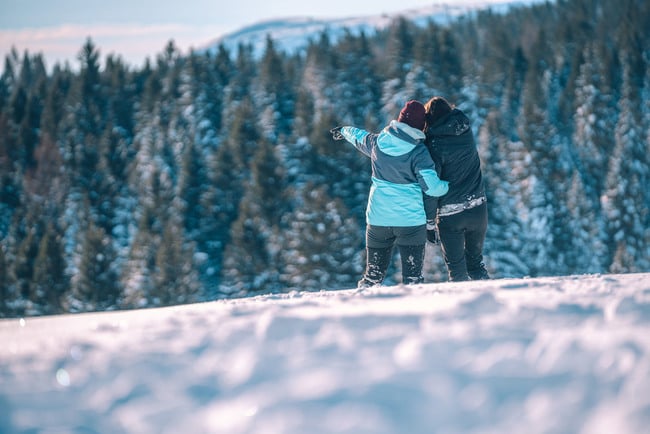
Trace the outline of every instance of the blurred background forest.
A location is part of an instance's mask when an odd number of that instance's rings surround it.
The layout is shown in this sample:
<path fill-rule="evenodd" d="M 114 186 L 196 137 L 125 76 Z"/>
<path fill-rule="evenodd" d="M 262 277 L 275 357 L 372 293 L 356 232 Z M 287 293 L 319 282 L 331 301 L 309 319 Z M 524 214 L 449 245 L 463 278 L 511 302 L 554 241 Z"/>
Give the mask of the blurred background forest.
<path fill-rule="evenodd" d="M 550 3 L 518 7 L 504 14 L 482 11 L 445 25 L 419 26 L 400 17 L 374 36 L 349 33 L 334 42 L 325 33 L 298 54 L 286 54 L 269 39 L 263 56 L 255 57 L 250 46 L 182 55 L 172 42 L 145 67 L 133 69 L 116 56 L 103 57 L 90 38 L 80 50 L 78 67 L 44 65 L 41 54 L 11 53 L 5 57 L 0 91 L 0 317 L 149 307 L 275 292 L 352 288 L 360 277 L 364 262 L 364 213 L 369 186 L 369 161 L 348 144 L 332 141 L 328 129 L 345 124 L 377 131 L 396 116 L 404 101 L 443 95 L 470 116 L 481 155 L 488 194 L 490 223 L 485 249 L 486 265 L 494 278 L 617 272 L 650 271 L 650 2 L 643 0 L 560 0 Z M 438 247 L 427 246 L 426 282 L 445 281 L 446 272 Z M 390 285 L 399 270 L 391 268 Z"/>

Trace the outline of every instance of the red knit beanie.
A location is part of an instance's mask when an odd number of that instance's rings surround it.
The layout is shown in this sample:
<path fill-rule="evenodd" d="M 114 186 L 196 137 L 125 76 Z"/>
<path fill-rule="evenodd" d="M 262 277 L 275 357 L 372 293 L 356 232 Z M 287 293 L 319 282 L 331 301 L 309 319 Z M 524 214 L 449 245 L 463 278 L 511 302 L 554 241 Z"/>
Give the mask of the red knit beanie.
<path fill-rule="evenodd" d="M 397 122 L 402 122 L 407 124 L 410 126 L 419 130 L 423 130 L 425 125 L 425 109 L 423 105 L 419 102 L 415 100 L 409 100 L 404 106 L 400 112 Z"/>

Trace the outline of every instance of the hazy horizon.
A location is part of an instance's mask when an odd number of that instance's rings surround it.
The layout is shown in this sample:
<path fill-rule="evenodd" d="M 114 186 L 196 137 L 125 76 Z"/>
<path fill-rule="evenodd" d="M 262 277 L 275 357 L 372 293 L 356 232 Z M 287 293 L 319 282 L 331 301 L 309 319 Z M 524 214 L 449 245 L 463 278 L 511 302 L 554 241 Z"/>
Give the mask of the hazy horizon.
<path fill-rule="evenodd" d="M 318 18 L 335 18 L 379 15 L 420 8 L 442 3 L 459 4 L 477 3 L 477 0 L 453 0 L 432 2 L 427 0 L 408 0 L 401 2 L 367 0 L 353 3 L 337 0 L 325 3 L 300 2 L 292 0 L 276 5 L 258 0 L 242 0 L 226 8 L 217 3 L 204 0 L 187 0 L 180 9 L 177 3 L 167 0 L 156 2 L 149 0 L 134 2 L 119 0 L 111 3 L 73 0 L 62 0 L 55 3 L 36 0 L 0 0 L 0 51 L 5 58 L 14 47 L 21 56 L 26 50 L 31 54 L 43 53 L 48 69 L 56 63 L 69 62 L 73 68 L 77 62 L 76 57 L 87 38 L 91 38 L 99 50 L 102 60 L 110 53 L 121 56 L 126 62 L 135 66 L 142 65 L 147 57 L 152 58 L 162 51 L 171 39 L 184 54 L 193 48 L 199 48 L 219 37 L 256 23 L 272 19 L 302 16 Z M 479 3 L 505 3 L 505 0 L 483 0 Z"/>

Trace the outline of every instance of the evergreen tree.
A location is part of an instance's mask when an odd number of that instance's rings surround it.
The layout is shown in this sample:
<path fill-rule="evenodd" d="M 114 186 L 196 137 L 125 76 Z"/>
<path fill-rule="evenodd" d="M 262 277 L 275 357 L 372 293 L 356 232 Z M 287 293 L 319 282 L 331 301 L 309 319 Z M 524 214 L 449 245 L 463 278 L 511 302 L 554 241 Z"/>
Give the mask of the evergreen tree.
<path fill-rule="evenodd" d="M 285 290 L 307 290 L 338 289 L 355 287 L 363 272 L 363 232 L 358 223 L 351 218 L 342 202 L 329 196 L 324 186 L 307 185 L 302 191 L 299 201 L 295 209 L 288 217 L 289 226 L 284 235 L 285 243 L 281 251 L 282 269 L 282 278 Z"/>
<path fill-rule="evenodd" d="M 200 225 L 202 229 L 200 237 L 199 250 L 207 256 L 203 269 L 208 273 L 206 282 L 210 288 L 215 288 L 222 273 L 222 263 L 224 250 L 231 240 L 231 225 L 239 217 L 240 204 L 245 191 L 245 186 L 250 177 L 250 169 L 249 164 L 258 147 L 260 139 L 260 133 L 253 121 L 253 110 L 249 101 L 243 101 L 239 106 L 232 125 L 229 129 L 230 133 L 226 142 L 220 144 L 213 159 L 209 163 L 209 182 L 201 196 L 200 202 L 201 206 Z"/>
<path fill-rule="evenodd" d="M 646 254 L 648 248 L 643 244 L 647 236 L 646 228 L 648 220 L 646 186 L 650 184 L 650 162 L 648 158 L 647 147 L 643 142 L 643 136 L 639 130 L 640 122 L 640 107 L 638 89 L 634 83 L 640 78 L 634 73 L 632 55 L 627 52 L 621 52 L 623 71 L 622 93 L 619 103 L 619 116 L 615 132 L 615 146 L 606 179 L 606 188 L 601 200 L 604 212 L 608 222 L 609 246 L 612 259 L 610 270 L 634 272 L 644 269 L 650 264 Z"/>
<path fill-rule="evenodd" d="M 194 126 L 196 135 L 195 140 L 208 151 L 213 151 L 218 141 L 218 134 L 222 126 L 222 114 L 224 107 L 224 90 L 232 75 L 230 58 L 221 58 L 229 54 L 220 52 L 217 58 L 213 61 L 209 56 L 193 56 L 188 63 L 190 85 L 192 89 L 189 97 L 196 123 Z"/>
<path fill-rule="evenodd" d="M 606 267 L 607 249 L 603 242 L 603 236 L 606 227 L 598 216 L 600 207 L 595 206 L 589 195 L 587 195 L 579 173 L 575 172 L 572 178 L 569 191 L 567 195 L 567 202 L 571 204 L 570 211 L 570 217 L 568 231 L 571 235 L 571 246 L 566 248 L 566 258 L 567 272 L 573 274 L 596 273 L 601 272 Z"/>
<path fill-rule="evenodd" d="M 222 87 L 226 87 L 238 71 L 232 61 L 230 53 L 224 46 L 223 44 L 220 44 L 217 49 L 217 54 L 214 61 L 214 65 L 217 83 Z"/>
<path fill-rule="evenodd" d="M 34 284 L 33 280 L 34 274 L 34 266 L 39 250 L 39 246 L 41 235 L 40 228 L 31 225 L 24 233 L 22 239 L 18 244 L 13 265 L 13 273 L 16 281 L 17 293 L 24 304 L 30 300 L 34 291 Z"/>
<path fill-rule="evenodd" d="M 223 264 L 222 275 L 220 282 L 220 292 L 226 295 L 239 297 L 261 292 L 270 293 L 278 290 L 279 270 L 273 267 L 273 259 L 266 243 L 266 235 L 261 229 L 265 223 L 264 218 L 260 216 L 251 217 L 254 213 L 251 202 L 247 200 L 241 203 L 240 216 L 233 224 L 231 230 L 231 241 L 225 249 Z"/>
<path fill-rule="evenodd" d="M 583 62 L 580 66 L 580 72 L 576 82 L 576 93 L 573 100 L 576 107 L 574 117 L 574 132 L 572 137 L 573 145 L 577 154 L 577 160 L 581 174 L 585 180 L 585 192 L 592 201 L 599 197 L 604 186 L 604 179 L 602 175 L 607 169 L 607 161 L 612 149 L 614 127 L 609 106 L 612 92 L 603 80 L 603 70 L 602 59 L 590 44 L 585 50 Z"/>
<path fill-rule="evenodd" d="M 455 101 L 459 99 L 458 91 L 462 86 L 463 67 L 461 56 L 464 52 L 459 47 L 455 34 L 448 28 L 440 28 L 435 36 L 434 43 L 434 53 L 432 57 L 432 61 L 435 67 L 435 73 L 432 82 L 434 88 L 445 90 L 448 99 Z"/>
<path fill-rule="evenodd" d="M 390 25 L 387 32 L 386 38 L 385 59 L 383 63 L 386 69 L 382 69 L 388 73 L 386 78 L 390 79 L 394 78 L 400 80 L 401 83 L 405 74 L 411 67 L 413 60 L 413 50 L 415 38 L 413 32 L 413 23 L 409 22 L 406 18 L 400 16 L 393 21 Z"/>
<path fill-rule="evenodd" d="M 83 234 L 84 238 L 81 248 L 80 261 L 77 272 L 72 281 L 72 296 L 70 302 L 70 309 L 76 311 L 101 311 L 115 309 L 121 294 L 121 290 L 115 265 L 116 255 L 109 237 L 101 226 L 90 224 Z"/>
<path fill-rule="evenodd" d="M 107 94 L 106 97 L 106 108 L 105 117 L 107 121 L 112 123 L 110 130 L 116 129 L 122 136 L 131 137 L 133 132 L 135 117 L 135 92 L 131 77 L 126 65 L 118 58 L 109 55 L 106 61 L 105 69 L 102 75 L 102 81 L 106 83 Z"/>
<path fill-rule="evenodd" d="M 228 126 L 229 132 L 225 145 L 218 150 L 218 154 L 230 153 L 233 160 L 234 166 L 227 171 L 234 173 L 233 179 L 240 181 L 248 178 L 250 160 L 257 150 L 258 142 L 262 136 L 256 121 L 258 112 L 251 100 L 248 98 L 236 105 L 234 114 L 232 119 L 232 123 Z"/>
<path fill-rule="evenodd" d="M 69 279 L 65 272 L 66 266 L 63 254 L 63 246 L 61 242 L 61 236 L 60 232 L 53 224 L 49 224 L 40 242 L 37 255 L 34 262 L 33 273 L 33 286 L 31 292 L 30 300 L 33 304 L 32 310 L 28 313 L 42 312 L 43 313 L 59 313 L 63 311 L 63 307 L 62 303 L 64 294 L 69 290 Z"/>
<path fill-rule="evenodd" d="M 30 125 L 30 121 L 28 107 L 28 95 L 26 90 L 23 86 L 19 84 L 10 97 L 9 106 L 7 110 L 8 120 L 7 119 L 6 142 L 4 146 L 8 158 L 15 167 L 12 167 L 12 172 L 25 169 L 27 161 L 31 158 L 31 151 L 35 145 L 33 142 L 35 138 L 33 134 L 35 126 Z"/>
<path fill-rule="evenodd" d="M 524 84 L 529 68 L 529 63 L 521 47 L 517 46 L 511 54 L 512 59 L 507 65 L 507 73 L 505 79 L 505 85 L 503 88 L 503 95 L 500 101 L 500 111 L 505 114 L 502 120 L 504 124 L 503 127 L 507 134 L 507 139 L 514 141 L 520 140 L 519 132 L 516 125 L 521 109 L 521 96 L 523 92 Z"/>
<path fill-rule="evenodd" d="M 45 93 L 46 75 L 40 56 L 31 59 L 25 54 L 19 78 L 19 84 L 25 87 L 25 93 L 19 96 L 20 104 L 24 104 L 20 109 L 21 119 L 16 118 L 16 122 L 18 129 L 16 137 L 17 141 L 17 150 L 21 167 L 25 169 L 31 169 L 34 165 L 34 150 L 37 146 L 39 139 L 39 128 L 43 106 L 43 101 Z"/>
<path fill-rule="evenodd" d="M 14 64 L 11 55 L 6 55 L 4 61 L 4 67 L 0 76 L 0 108 L 4 109 L 7 106 L 11 92 L 15 82 Z"/>
<path fill-rule="evenodd" d="M 557 97 L 552 91 L 552 85 L 544 59 L 535 58 L 527 72 L 522 97 L 522 112 L 518 131 L 524 144 L 530 153 L 531 164 L 528 168 L 529 175 L 527 180 L 526 199 L 529 211 L 527 232 L 532 235 L 526 255 L 530 258 L 532 266 L 531 272 L 536 274 L 543 270 L 545 274 L 561 274 L 565 273 L 564 262 L 565 252 L 570 243 L 570 235 L 566 230 L 569 217 L 566 200 L 566 189 L 561 185 L 571 170 L 571 161 L 567 146 L 550 118 Z M 540 32 L 538 42 L 533 48 L 533 55 L 544 52 L 546 48 L 545 35 Z"/>
<path fill-rule="evenodd" d="M 44 135 L 35 153 L 35 167 L 24 174 L 23 181 L 23 191 L 28 199 L 26 206 L 34 207 L 33 215 L 45 221 L 55 221 L 61 214 L 62 205 L 65 200 L 68 190 L 61 168 L 63 162 L 58 148 L 49 135 Z"/>
<path fill-rule="evenodd" d="M 492 277 L 522 277 L 530 274 L 529 259 L 526 255 L 525 248 L 528 242 L 528 234 L 524 228 L 527 215 L 527 206 L 524 202 L 523 187 L 527 177 L 526 159 L 528 155 L 522 143 L 509 140 L 509 131 L 505 128 L 507 115 L 494 108 L 488 115 L 485 122 L 478 130 L 478 146 L 480 151 L 483 176 L 486 183 L 486 193 L 488 200 L 489 222 L 484 251 L 487 266 Z"/>
<path fill-rule="evenodd" d="M 94 217 L 103 214 L 96 209 L 102 202 L 102 191 L 97 187 L 104 179 L 103 173 L 97 169 L 102 151 L 99 144 L 104 125 L 105 103 L 100 73 L 99 52 L 91 40 L 87 39 L 78 55 L 80 66 L 79 76 L 71 89 L 69 98 L 70 112 L 59 127 L 63 136 L 62 143 L 62 155 L 70 185 L 70 193 L 66 199 L 66 208 L 71 211 L 65 214 L 66 239 L 74 238 L 76 230 L 84 226 L 85 222 L 79 221 L 78 216 L 82 214 L 86 202 L 91 204 L 90 216 Z"/>
<path fill-rule="evenodd" d="M 308 154 L 303 162 L 304 169 L 313 183 L 327 186 L 329 196 L 341 199 L 351 212 L 352 216 L 360 221 L 365 221 L 365 211 L 369 189 L 370 171 L 370 166 L 368 158 L 355 149 L 352 145 L 346 142 L 334 142 L 329 131 L 333 126 L 340 125 L 334 116 L 330 115 L 319 120 L 315 125 L 309 139 L 311 147 Z"/>
<path fill-rule="evenodd" d="M 215 297 L 222 267 L 223 252 L 230 240 L 230 226 L 237 217 L 238 208 L 242 192 L 242 186 L 237 180 L 234 168 L 234 159 L 232 154 L 226 150 L 226 146 L 222 146 L 217 153 L 216 158 L 210 162 L 209 181 L 200 198 L 200 208 L 199 225 L 201 232 L 197 236 L 199 252 L 204 260 L 200 266 L 202 279 L 210 295 Z"/>
<path fill-rule="evenodd" d="M 334 112 L 342 114 L 346 123 L 371 129 L 376 128 L 384 122 L 381 116 L 381 71 L 377 68 L 377 64 L 367 37 L 363 32 L 358 36 L 354 36 L 347 31 L 336 47 L 337 64 L 346 66 L 342 68 L 337 68 L 337 75 L 335 80 L 338 97 L 334 99 L 335 105 Z"/>
<path fill-rule="evenodd" d="M 156 236 L 154 226 L 156 222 L 154 214 L 148 206 L 141 214 L 137 231 L 131 244 L 128 256 L 123 267 L 120 279 L 123 289 L 123 296 L 120 302 L 120 308 L 139 308 L 149 306 L 154 302 L 148 297 L 154 288 L 154 277 L 155 257 L 158 246 L 158 240 Z"/>
<path fill-rule="evenodd" d="M 153 276 L 154 286 L 148 296 L 154 306 L 163 306 L 195 302 L 199 300 L 198 293 L 197 277 L 192 262 L 193 252 L 183 246 L 182 231 L 176 225 L 168 223 L 165 227 L 159 247 L 155 256 L 155 272 Z"/>
<path fill-rule="evenodd" d="M 71 83 L 74 80 L 70 73 L 58 70 L 53 72 L 51 82 L 46 91 L 42 116 L 40 126 L 42 136 L 49 136 L 51 140 L 59 139 L 61 132 L 61 124 L 63 123 L 66 112 L 63 108 L 69 95 Z"/>
<path fill-rule="evenodd" d="M 5 111 L 0 111 L 0 234 L 7 234 L 9 230 L 9 226 L 14 212 L 20 206 L 22 197 L 20 177 L 21 172 L 17 170 L 17 165 L 14 157 L 13 144 L 9 132 L 11 123 L 9 117 Z"/>
<path fill-rule="evenodd" d="M 193 239 L 199 236 L 201 221 L 201 215 L 205 214 L 202 209 L 201 196 L 207 183 L 207 177 L 203 165 L 203 161 L 202 157 L 193 141 L 188 141 L 184 146 L 178 184 L 178 198 L 182 201 L 181 210 L 184 228 L 187 234 Z"/>
<path fill-rule="evenodd" d="M 319 41 L 308 44 L 307 52 L 300 81 L 297 105 L 302 103 L 308 110 L 303 110 L 296 106 L 296 118 L 294 122 L 296 129 L 295 133 L 300 137 L 310 135 L 313 123 L 337 110 L 336 105 L 336 71 L 340 68 L 336 51 L 332 46 L 329 35 L 325 32 L 320 35 Z"/>
<path fill-rule="evenodd" d="M 293 135 L 297 137 L 305 137 L 309 135 L 313 127 L 314 117 L 301 115 L 305 113 L 316 113 L 316 100 L 312 92 L 301 87 L 298 91 L 296 99 L 296 114 Z"/>
<path fill-rule="evenodd" d="M 9 302 L 10 304 L 9 276 L 8 269 L 4 247 L 0 245 L 0 316 L 5 317 L 9 315 L 10 311 Z"/>
<path fill-rule="evenodd" d="M 257 73 L 257 68 L 256 63 L 253 57 L 253 50 L 251 45 L 247 45 L 239 44 L 234 68 L 237 72 L 229 83 L 227 89 L 228 103 L 235 103 L 250 98 L 251 94 L 250 92 L 252 83 Z M 230 119 L 225 119 L 226 124 L 232 121 Z"/>
<path fill-rule="evenodd" d="M 81 132 L 85 135 L 96 136 L 102 129 L 102 120 L 104 112 L 104 100 L 102 94 L 99 57 L 100 53 L 91 39 L 87 39 L 78 55 L 81 70 L 77 89 L 76 89 L 79 106 L 78 119 Z M 76 161 L 83 161 L 82 157 Z"/>
<path fill-rule="evenodd" d="M 272 140 L 276 139 L 280 134 L 286 134 L 290 133 L 294 98 L 286 67 L 288 63 L 276 50 L 272 39 L 267 35 L 265 51 L 259 66 L 258 82 L 261 87 L 261 96 L 257 101 L 264 109 L 260 115 L 263 130 L 266 137 Z"/>
<path fill-rule="evenodd" d="M 277 258 L 282 246 L 278 239 L 281 229 L 281 221 L 288 208 L 285 192 L 284 172 L 280 163 L 274 154 L 271 144 L 264 140 L 259 143 L 259 147 L 252 162 L 251 179 L 246 186 L 246 191 L 240 205 L 238 218 L 233 224 L 231 231 L 231 241 L 226 249 L 221 287 L 224 293 L 234 291 L 241 294 L 252 292 L 275 292 L 282 289 L 279 278 L 281 271 Z"/>
<path fill-rule="evenodd" d="M 643 104 L 642 108 L 643 118 L 643 130 L 646 134 L 645 139 L 645 151 L 642 153 L 647 157 L 650 153 L 650 50 L 646 50 L 644 56 L 645 62 L 649 67 L 646 67 L 643 88 L 641 98 Z M 646 248 L 640 253 L 644 261 L 650 261 L 650 191 L 645 188 L 645 203 L 642 209 L 646 210 L 645 215 L 645 222 L 642 227 L 645 227 L 645 232 L 643 245 Z M 645 270 L 650 267 L 650 263 L 649 265 L 640 264 L 638 269 Z M 646 6 L 646 15 L 650 15 L 650 8 Z"/>

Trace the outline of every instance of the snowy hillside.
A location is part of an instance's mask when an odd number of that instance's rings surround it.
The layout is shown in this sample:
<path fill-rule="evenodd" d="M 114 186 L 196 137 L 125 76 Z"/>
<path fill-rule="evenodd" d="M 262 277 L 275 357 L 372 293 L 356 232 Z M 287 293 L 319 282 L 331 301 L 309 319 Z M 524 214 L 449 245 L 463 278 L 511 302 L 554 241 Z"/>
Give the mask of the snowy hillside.
<path fill-rule="evenodd" d="M 401 286 L 311 293 L 303 292 L 154 309 L 0 321 L 0 433 L 32 432 L 64 433 L 433 433 L 647 433 L 650 417 L 650 274 L 598 275 Z"/>
<path fill-rule="evenodd" d="M 363 32 L 367 35 L 372 35 L 378 30 L 385 29 L 396 17 L 401 16 L 420 25 L 425 25 L 430 21 L 443 24 L 474 11 L 490 8 L 495 12 L 506 12 L 510 7 L 520 5 L 533 3 L 540 0 L 511 1 L 505 0 L 496 3 L 492 1 L 461 0 L 459 1 L 439 2 L 423 8 L 405 10 L 397 14 L 386 14 L 371 16 L 319 19 L 307 17 L 278 18 L 253 24 L 230 34 L 219 37 L 200 50 L 216 51 L 221 44 L 231 52 L 236 53 L 239 44 L 252 45 L 256 58 L 262 55 L 265 49 L 267 36 L 271 37 L 278 48 L 288 53 L 295 53 L 306 46 L 310 40 L 317 41 L 323 32 L 327 31 L 330 41 L 334 42 L 347 31 L 357 35 Z"/>

